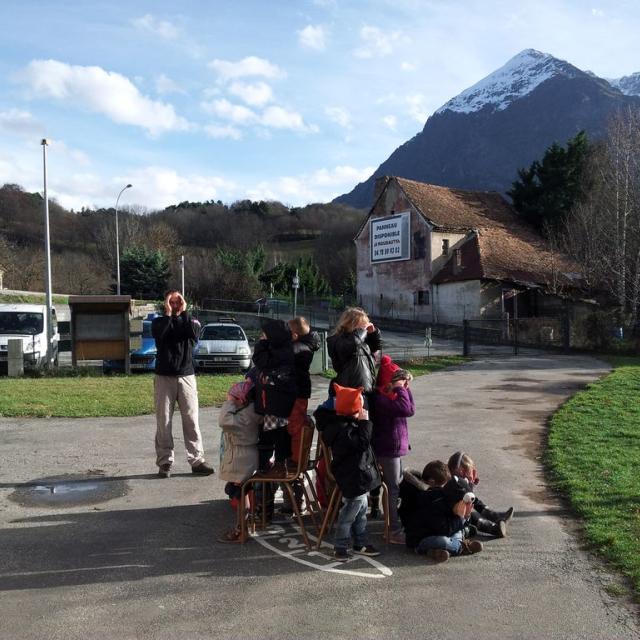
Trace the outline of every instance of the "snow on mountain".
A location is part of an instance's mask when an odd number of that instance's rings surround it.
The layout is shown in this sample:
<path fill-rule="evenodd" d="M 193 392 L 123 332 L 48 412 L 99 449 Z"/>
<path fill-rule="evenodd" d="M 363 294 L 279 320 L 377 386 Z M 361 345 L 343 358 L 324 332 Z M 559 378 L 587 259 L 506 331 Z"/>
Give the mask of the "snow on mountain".
<path fill-rule="evenodd" d="M 608 82 L 614 87 L 618 89 L 624 94 L 630 96 L 640 96 L 640 71 L 617 79 L 607 79 Z"/>
<path fill-rule="evenodd" d="M 436 113 L 440 113 L 446 110 L 463 113 L 469 113 L 481 110 L 488 105 L 493 106 L 493 111 L 500 111 L 505 109 L 514 101 L 530 93 L 538 86 L 555 75 L 562 74 L 568 77 L 573 77 L 583 72 L 568 63 L 533 49 L 526 49 L 512 58 L 503 66 L 443 105 Z"/>

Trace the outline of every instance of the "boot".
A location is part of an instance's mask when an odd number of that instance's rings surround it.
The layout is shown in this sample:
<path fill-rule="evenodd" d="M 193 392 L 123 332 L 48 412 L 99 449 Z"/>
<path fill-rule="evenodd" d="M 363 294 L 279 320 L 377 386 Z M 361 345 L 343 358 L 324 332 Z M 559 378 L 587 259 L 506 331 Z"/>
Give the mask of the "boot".
<path fill-rule="evenodd" d="M 507 523 L 511 520 L 514 514 L 514 509 L 515 508 L 511 507 L 503 512 L 497 512 L 487 508 L 483 509 L 482 513 L 482 517 L 490 520 L 496 523 L 500 521 Z"/>
<path fill-rule="evenodd" d="M 476 526 L 472 524 L 467 524 L 464 528 L 463 532 L 463 536 L 465 539 L 472 538 L 476 536 L 478 532 L 478 530 Z"/>
<path fill-rule="evenodd" d="M 483 518 L 479 518 L 477 522 L 477 528 L 479 532 L 489 534 L 499 538 L 503 538 L 506 537 L 506 523 L 502 520 L 498 522 L 493 522 L 490 520 Z"/>
<path fill-rule="evenodd" d="M 481 542 L 476 540 L 463 540 L 462 543 L 459 555 L 471 555 L 479 552 L 483 550 L 483 546 Z"/>

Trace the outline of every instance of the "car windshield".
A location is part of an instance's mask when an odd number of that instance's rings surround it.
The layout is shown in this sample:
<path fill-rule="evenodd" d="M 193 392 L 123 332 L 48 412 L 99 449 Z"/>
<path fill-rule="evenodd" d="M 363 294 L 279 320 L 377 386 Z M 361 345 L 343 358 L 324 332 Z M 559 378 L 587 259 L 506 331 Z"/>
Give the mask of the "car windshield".
<path fill-rule="evenodd" d="M 232 340 L 236 341 L 245 339 L 244 333 L 240 327 L 232 326 L 205 326 L 201 338 L 203 340 Z"/>
<path fill-rule="evenodd" d="M 44 324 L 44 318 L 42 313 L 18 312 L 0 312 L 0 333 L 7 334 L 21 334 L 36 335 L 42 333 Z"/>

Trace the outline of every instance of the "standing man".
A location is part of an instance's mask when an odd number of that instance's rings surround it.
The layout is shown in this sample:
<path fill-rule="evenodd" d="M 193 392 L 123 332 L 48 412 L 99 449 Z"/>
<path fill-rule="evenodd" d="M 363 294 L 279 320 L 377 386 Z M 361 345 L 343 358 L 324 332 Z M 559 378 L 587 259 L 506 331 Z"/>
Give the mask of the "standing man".
<path fill-rule="evenodd" d="M 205 462 L 201 435 L 198 422 L 198 398 L 196 381 L 192 358 L 193 349 L 198 339 L 198 331 L 199 323 L 188 315 L 186 301 L 178 291 L 171 291 L 166 294 L 164 304 L 164 315 L 154 319 L 152 323 L 152 334 L 155 340 L 157 350 L 154 386 L 157 427 L 155 442 L 159 478 L 169 478 L 174 457 L 174 445 L 172 433 L 172 421 L 176 400 L 180 409 L 187 459 L 194 474 L 207 475 L 214 473 L 214 469 Z"/>

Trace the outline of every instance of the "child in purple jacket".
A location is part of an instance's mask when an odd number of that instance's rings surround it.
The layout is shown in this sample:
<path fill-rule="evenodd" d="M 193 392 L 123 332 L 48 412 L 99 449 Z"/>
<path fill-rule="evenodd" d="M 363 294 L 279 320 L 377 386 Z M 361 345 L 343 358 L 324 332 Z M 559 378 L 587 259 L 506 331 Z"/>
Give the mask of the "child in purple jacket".
<path fill-rule="evenodd" d="M 389 493 L 390 543 L 395 544 L 405 544 L 405 537 L 397 510 L 400 484 L 403 476 L 401 457 L 407 455 L 409 448 L 409 441 L 407 419 L 415 414 L 415 406 L 413 397 L 408 385 L 412 378 L 411 374 L 394 363 L 388 355 L 382 357 L 376 382 L 376 389 L 373 400 L 373 433 L 372 444 L 378 461 L 382 468 L 383 478 Z"/>

